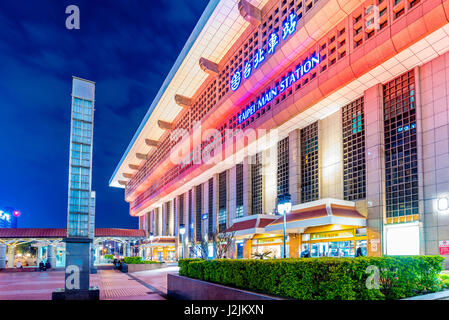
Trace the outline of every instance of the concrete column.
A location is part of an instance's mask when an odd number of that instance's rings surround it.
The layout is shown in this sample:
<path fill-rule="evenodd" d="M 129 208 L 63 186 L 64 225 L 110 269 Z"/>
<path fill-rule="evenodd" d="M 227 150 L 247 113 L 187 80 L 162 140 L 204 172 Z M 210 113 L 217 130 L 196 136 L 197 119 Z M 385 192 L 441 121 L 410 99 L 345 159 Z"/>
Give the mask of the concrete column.
<path fill-rule="evenodd" d="M 9 245 L 8 248 L 8 268 L 14 268 L 15 252 L 15 246 L 11 245 Z"/>
<path fill-rule="evenodd" d="M 6 268 L 6 258 L 7 246 L 4 244 L 0 244 L 0 269 Z"/>
<path fill-rule="evenodd" d="M 95 255 L 96 251 L 95 245 L 93 241 L 90 245 L 90 255 L 91 253 L 90 260 L 90 272 L 91 274 L 95 274 L 97 273 L 97 269 L 95 265 L 96 259 Z"/>
<path fill-rule="evenodd" d="M 65 289 L 67 290 L 78 289 L 85 290 L 89 289 L 90 258 L 90 239 L 81 239 L 65 238 L 67 254 L 66 256 Z M 74 288 L 73 286 L 76 282 L 75 283 L 73 279 L 79 274 L 79 288 L 78 286 Z M 53 263 L 51 267 L 54 267 Z M 50 258 L 51 261 L 51 255 Z"/>
<path fill-rule="evenodd" d="M 420 202 L 424 202 L 424 211 L 422 215 L 420 206 L 420 232 L 421 249 L 419 253 L 429 255 L 439 254 L 439 241 L 449 240 L 449 215 L 438 211 L 436 206 L 438 198 L 449 196 L 449 85 L 449 53 L 445 53 L 420 67 L 415 69 L 416 85 L 416 90 L 418 153 L 418 175 L 422 167 L 423 197 L 419 196 Z M 444 255 L 446 269 L 449 268 L 449 255 Z M 418 182 L 421 190 L 421 175 L 419 175 Z"/>
<path fill-rule="evenodd" d="M 378 84 L 365 91 L 364 96 L 365 129 L 366 159 L 366 188 L 367 210 L 367 236 L 368 240 L 367 247 L 367 256 L 378 256 L 382 255 L 383 224 L 383 220 L 385 216 L 385 210 L 386 206 L 385 199 L 385 154 L 383 122 L 383 110 L 382 85 Z"/>
<path fill-rule="evenodd" d="M 130 246 L 130 242 L 128 241 L 127 241 L 124 246 L 125 246 L 124 248 L 125 256 L 131 256 L 130 252 L 131 250 Z"/>
<path fill-rule="evenodd" d="M 338 111 L 319 121 L 319 152 L 320 166 L 319 170 L 320 188 L 320 198 L 332 198 L 343 199 L 344 195 L 343 186 L 343 149 L 342 126 L 342 111 L 340 108 Z"/>
<path fill-rule="evenodd" d="M 248 216 L 251 211 L 251 188 L 250 171 L 249 158 L 247 155 L 244 159 L 243 164 L 243 216 Z"/>
<path fill-rule="evenodd" d="M 47 247 L 47 260 L 51 265 L 52 268 L 55 268 L 56 266 L 55 246 L 50 244 Z"/>
<path fill-rule="evenodd" d="M 251 256 L 252 246 L 252 240 L 250 239 L 245 239 L 243 243 L 243 258 L 245 259 L 249 259 L 253 256 Z"/>
<path fill-rule="evenodd" d="M 300 164 L 300 146 L 299 129 L 295 129 L 289 133 L 289 192 L 291 195 L 292 206 L 293 205 L 301 203 L 300 195 L 301 195 L 300 189 L 301 191 L 300 183 L 301 185 Z"/>
<path fill-rule="evenodd" d="M 261 153 L 262 157 L 262 174 L 263 186 L 262 190 L 263 198 L 263 213 L 268 214 L 274 214 L 276 209 L 277 199 L 277 142 L 271 147 Z"/>

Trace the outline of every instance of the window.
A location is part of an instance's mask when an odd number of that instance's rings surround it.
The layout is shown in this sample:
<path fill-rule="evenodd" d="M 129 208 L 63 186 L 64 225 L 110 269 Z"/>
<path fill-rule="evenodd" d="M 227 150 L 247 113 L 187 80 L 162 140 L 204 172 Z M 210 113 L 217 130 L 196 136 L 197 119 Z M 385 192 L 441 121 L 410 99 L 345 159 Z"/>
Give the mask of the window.
<path fill-rule="evenodd" d="M 384 116 L 385 158 L 386 202 L 386 214 L 387 218 L 393 218 L 418 214 L 418 176 L 417 141 L 414 71 L 410 71 L 385 84 L 383 88 Z"/>
<path fill-rule="evenodd" d="M 93 116 L 93 105 L 92 101 L 75 98 L 73 99 L 72 114 L 70 153 L 69 193 L 69 218 L 68 235 L 78 237 L 87 237 L 89 229 L 89 207 L 91 184 L 90 180 L 91 172 L 91 164 L 92 138 L 93 130 L 92 126 Z"/>
<path fill-rule="evenodd" d="M 239 218 L 243 217 L 243 163 L 241 163 L 236 165 L 236 218 Z"/>
<path fill-rule="evenodd" d="M 227 222 L 227 190 L 226 186 L 227 182 L 227 171 L 223 171 L 223 172 L 219 174 L 219 215 L 218 219 L 219 225 L 219 232 L 223 232 L 226 230 Z"/>
<path fill-rule="evenodd" d="M 252 157 L 251 166 L 251 183 L 252 205 L 252 214 L 263 214 L 263 199 L 262 190 L 263 186 L 262 175 L 262 168 L 261 155 L 262 154 L 258 153 Z"/>
<path fill-rule="evenodd" d="M 179 225 L 184 224 L 184 194 L 182 194 L 178 197 L 179 205 L 179 210 L 178 214 L 179 220 Z M 179 239 L 181 239 L 181 235 L 179 235 Z"/>
<path fill-rule="evenodd" d="M 319 180 L 318 167 L 319 163 L 318 152 L 318 121 L 300 130 L 301 148 L 301 199 L 302 203 L 317 200 L 319 197 Z"/>
<path fill-rule="evenodd" d="M 188 226 L 186 226 L 186 229 L 188 229 L 189 238 L 193 243 L 194 229 L 194 225 L 193 206 L 193 201 L 192 190 L 189 190 L 188 197 L 189 204 L 188 205 L 188 212 L 189 216 L 188 221 Z"/>
<path fill-rule="evenodd" d="M 214 232 L 216 231 L 213 229 L 213 219 L 214 215 L 213 204 L 213 178 L 210 178 L 208 184 L 208 208 L 209 212 L 208 221 L 208 230 L 209 236 L 212 240 Z"/>
<path fill-rule="evenodd" d="M 170 206 L 171 202 L 169 201 L 165 203 L 165 235 L 170 236 L 171 234 L 170 226 L 171 218 L 171 210 Z"/>
<path fill-rule="evenodd" d="M 344 199 L 351 201 L 366 198 L 366 173 L 365 150 L 364 116 L 364 105 L 363 96 L 342 108 L 343 149 L 343 170 L 344 192 Z"/>
<path fill-rule="evenodd" d="M 287 137 L 282 140 L 278 142 L 277 151 L 277 161 L 278 159 L 277 166 L 277 195 L 283 195 L 289 193 L 289 138 Z"/>
<path fill-rule="evenodd" d="M 196 241 L 201 241 L 202 239 L 202 227 L 201 229 L 202 221 L 202 184 L 197 186 L 196 187 L 195 193 L 196 203 L 196 231 Z"/>
<path fill-rule="evenodd" d="M 156 236 L 160 236 L 161 235 L 160 228 L 160 219 L 159 210 L 160 212 L 159 208 L 156 208 L 154 213 L 155 215 L 155 234 Z"/>

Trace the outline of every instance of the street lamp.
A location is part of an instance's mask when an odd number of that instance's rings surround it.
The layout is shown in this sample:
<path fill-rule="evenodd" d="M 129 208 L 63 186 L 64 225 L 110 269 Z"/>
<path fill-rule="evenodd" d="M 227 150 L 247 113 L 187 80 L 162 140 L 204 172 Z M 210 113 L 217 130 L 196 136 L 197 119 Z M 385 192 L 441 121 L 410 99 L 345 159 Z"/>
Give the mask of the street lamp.
<path fill-rule="evenodd" d="M 150 246 L 151 260 L 152 261 L 153 259 L 153 250 L 152 246 L 154 245 L 152 245 L 154 238 L 154 236 L 152 232 L 150 234 L 149 240 L 150 238 L 150 244 L 151 242 Z"/>
<path fill-rule="evenodd" d="M 283 215 L 283 223 L 284 239 L 283 244 L 284 242 L 283 249 L 283 258 L 286 258 L 286 215 L 290 212 L 292 207 L 290 194 L 286 194 L 278 196 L 278 199 L 277 210 L 279 214 Z"/>
<path fill-rule="evenodd" d="M 184 258 L 184 242 L 183 240 L 185 232 L 185 226 L 184 224 L 180 224 L 179 231 L 180 235 L 181 235 L 182 251 L 182 258 Z"/>

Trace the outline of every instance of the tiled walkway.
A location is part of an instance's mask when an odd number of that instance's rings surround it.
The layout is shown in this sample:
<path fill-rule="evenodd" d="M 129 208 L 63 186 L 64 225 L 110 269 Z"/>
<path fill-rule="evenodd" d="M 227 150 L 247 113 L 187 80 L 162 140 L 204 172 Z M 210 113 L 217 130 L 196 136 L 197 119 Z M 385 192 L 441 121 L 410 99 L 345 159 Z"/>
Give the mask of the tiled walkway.
<path fill-rule="evenodd" d="M 166 293 L 166 283 L 167 273 L 177 273 L 178 267 L 171 267 L 159 270 L 147 271 L 131 274 L 125 274 L 115 270 L 99 270 L 97 274 L 91 275 L 91 286 L 100 286 L 100 299 L 105 300 L 163 300 Z M 0 300 L 50 300 L 52 291 L 63 286 L 64 282 L 64 273 L 60 271 L 52 272 L 30 272 L 8 273 L 0 273 Z"/>

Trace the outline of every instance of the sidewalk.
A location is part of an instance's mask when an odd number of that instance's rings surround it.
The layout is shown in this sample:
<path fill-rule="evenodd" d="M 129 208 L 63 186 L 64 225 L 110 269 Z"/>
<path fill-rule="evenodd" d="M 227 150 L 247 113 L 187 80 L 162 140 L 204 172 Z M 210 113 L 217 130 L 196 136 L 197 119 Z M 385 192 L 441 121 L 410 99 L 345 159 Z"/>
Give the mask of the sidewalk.
<path fill-rule="evenodd" d="M 98 270 L 98 273 L 91 275 L 91 286 L 100 286 L 100 300 L 163 300 L 166 293 L 166 274 L 169 272 L 177 272 L 177 270 L 159 270 L 139 272 L 144 275 L 128 274 L 122 273 L 116 270 Z M 64 286 L 64 272 L 60 271 L 53 271 L 51 272 L 29 272 L 7 273 L 0 273 L 0 300 L 50 300 L 52 292 L 56 289 Z"/>

